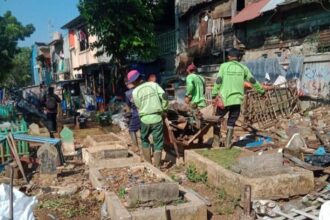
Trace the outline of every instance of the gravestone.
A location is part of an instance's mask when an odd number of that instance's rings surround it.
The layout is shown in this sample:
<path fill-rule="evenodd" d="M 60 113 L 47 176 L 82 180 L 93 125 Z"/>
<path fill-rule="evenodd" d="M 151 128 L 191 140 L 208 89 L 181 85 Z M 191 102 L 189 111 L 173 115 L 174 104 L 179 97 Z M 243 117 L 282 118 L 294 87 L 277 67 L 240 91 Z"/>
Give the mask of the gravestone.
<path fill-rule="evenodd" d="M 37 156 L 39 160 L 40 166 L 40 175 L 42 175 L 44 176 L 40 179 L 47 179 L 51 180 L 57 176 L 56 167 L 59 160 L 58 156 L 58 152 L 57 149 L 49 144 L 44 144 L 39 148 L 37 152 Z M 49 178 L 44 178 L 45 176 Z"/>
<path fill-rule="evenodd" d="M 60 133 L 60 135 L 62 142 L 62 147 L 64 156 L 65 155 L 71 155 L 75 153 L 74 136 L 73 132 L 70 129 L 66 127 L 64 127 Z"/>
<path fill-rule="evenodd" d="M 38 124 L 34 123 L 32 123 L 29 127 L 29 134 L 32 135 L 39 136 L 40 134 L 40 129 Z"/>

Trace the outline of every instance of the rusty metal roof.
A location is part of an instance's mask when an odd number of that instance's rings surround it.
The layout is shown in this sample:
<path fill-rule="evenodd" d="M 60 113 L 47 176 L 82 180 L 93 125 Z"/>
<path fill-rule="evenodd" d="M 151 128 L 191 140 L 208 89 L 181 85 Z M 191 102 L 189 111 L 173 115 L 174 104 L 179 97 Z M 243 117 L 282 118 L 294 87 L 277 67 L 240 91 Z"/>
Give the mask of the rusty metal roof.
<path fill-rule="evenodd" d="M 247 6 L 235 16 L 232 19 L 232 23 L 240 23 L 251 20 L 261 15 L 261 9 L 271 0 L 260 0 L 260 1 L 253 3 L 252 3 Z"/>

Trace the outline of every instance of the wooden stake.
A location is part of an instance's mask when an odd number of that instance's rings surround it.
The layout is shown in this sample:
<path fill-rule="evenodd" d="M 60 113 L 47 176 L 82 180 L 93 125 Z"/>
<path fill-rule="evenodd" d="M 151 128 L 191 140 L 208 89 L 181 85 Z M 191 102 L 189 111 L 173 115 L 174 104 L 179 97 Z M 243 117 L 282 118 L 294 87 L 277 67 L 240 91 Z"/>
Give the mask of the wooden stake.
<path fill-rule="evenodd" d="M 17 163 L 22 174 L 25 181 L 28 183 L 27 177 L 26 176 L 21 162 L 18 154 L 16 149 L 16 145 L 12 135 L 10 132 L 7 137 L 7 140 L 12 154 Z"/>
<path fill-rule="evenodd" d="M 244 194 L 244 215 L 249 216 L 251 216 L 251 185 L 245 185 Z"/>

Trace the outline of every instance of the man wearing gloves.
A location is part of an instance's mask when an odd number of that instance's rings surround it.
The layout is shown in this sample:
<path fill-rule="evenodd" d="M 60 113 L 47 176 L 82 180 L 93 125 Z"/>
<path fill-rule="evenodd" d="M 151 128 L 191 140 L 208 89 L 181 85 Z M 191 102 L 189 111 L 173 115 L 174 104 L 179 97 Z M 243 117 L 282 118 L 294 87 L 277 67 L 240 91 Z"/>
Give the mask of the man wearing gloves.
<path fill-rule="evenodd" d="M 205 79 L 201 76 L 197 74 L 196 73 L 197 68 L 194 64 L 190 64 L 187 69 L 186 86 L 185 103 L 187 104 L 191 103 L 196 105 L 197 107 L 201 108 L 206 107 L 205 94 Z"/>
<path fill-rule="evenodd" d="M 164 143 L 163 120 L 163 113 L 167 110 L 168 106 L 167 98 L 164 91 L 157 83 L 153 82 L 143 82 L 139 72 L 137 70 L 133 70 L 134 74 L 131 79 L 135 87 L 133 91 L 133 99 L 136 106 L 138 110 L 141 123 L 141 133 L 142 149 L 145 160 L 151 163 L 151 149 L 149 140 L 149 136 L 152 135 L 154 144 L 154 165 L 159 168 L 161 163 L 161 156 Z"/>
<path fill-rule="evenodd" d="M 231 143 L 233 135 L 234 126 L 240 114 L 240 108 L 244 98 L 244 82 L 246 81 L 251 83 L 254 88 L 259 93 L 263 95 L 265 91 L 262 87 L 254 78 L 248 68 L 244 65 L 238 62 L 240 55 L 240 51 L 236 49 L 231 49 L 228 53 L 228 62 L 221 64 L 219 72 L 215 83 L 212 89 L 212 97 L 214 101 L 217 97 L 223 102 L 224 108 L 217 107 L 216 114 L 222 118 L 229 112 L 227 124 L 227 132 L 225 142 L 225 147 L 227 148 L 231 147 Z M 219 121 L 217 126 L 214 127 L 214 134 L 213 147 L 220 146 L 220 128 L 221 122 Z"/>

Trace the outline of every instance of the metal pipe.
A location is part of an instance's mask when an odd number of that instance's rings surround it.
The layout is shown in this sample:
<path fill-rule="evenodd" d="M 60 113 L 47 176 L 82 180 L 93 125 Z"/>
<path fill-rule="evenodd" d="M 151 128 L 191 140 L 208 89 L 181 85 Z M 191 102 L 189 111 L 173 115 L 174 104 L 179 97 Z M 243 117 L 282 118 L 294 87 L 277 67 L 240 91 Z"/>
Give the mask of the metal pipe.
<path fill-rule="evenodd" d="M 10 193 L 9 208 L 9 219 L 11 220 L 15 219 L 13 217 L 13 184 L 14 170 L 13 166 L 10 165 L 9 168 L 10 166 Z"/>

